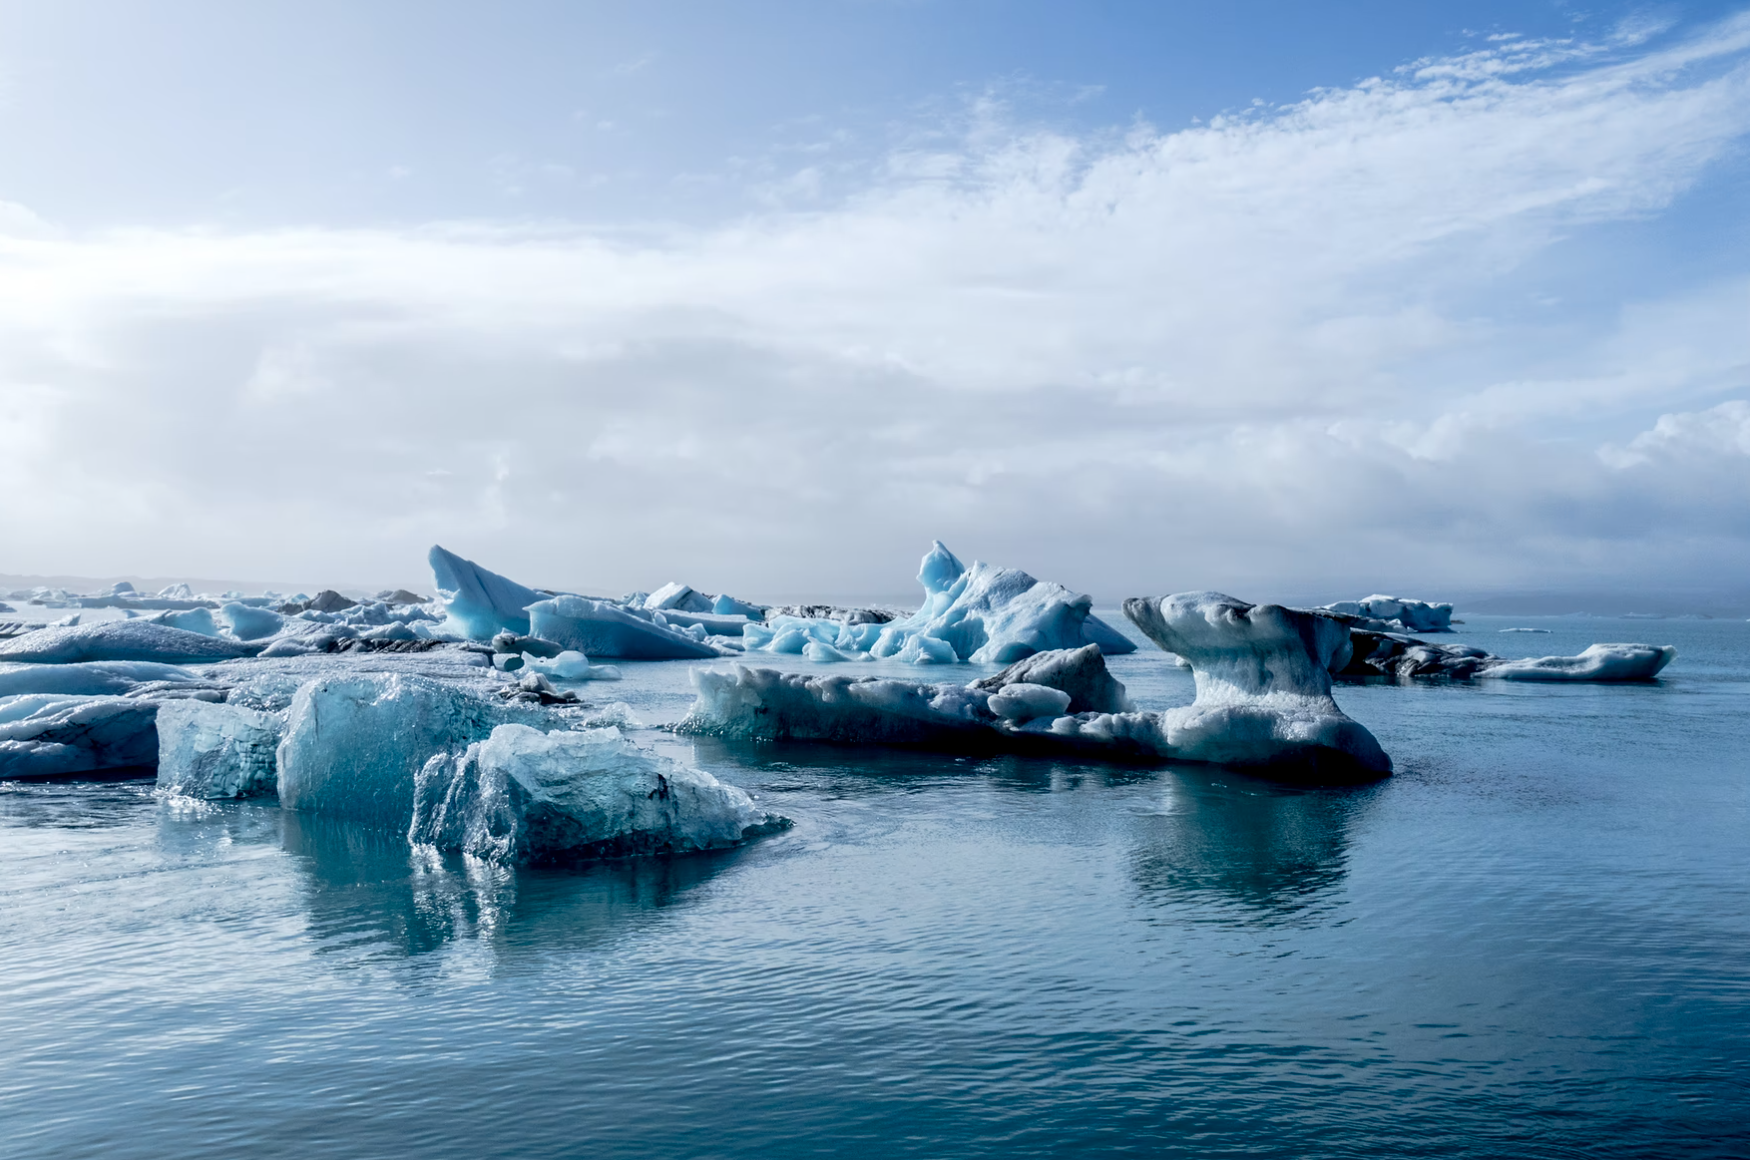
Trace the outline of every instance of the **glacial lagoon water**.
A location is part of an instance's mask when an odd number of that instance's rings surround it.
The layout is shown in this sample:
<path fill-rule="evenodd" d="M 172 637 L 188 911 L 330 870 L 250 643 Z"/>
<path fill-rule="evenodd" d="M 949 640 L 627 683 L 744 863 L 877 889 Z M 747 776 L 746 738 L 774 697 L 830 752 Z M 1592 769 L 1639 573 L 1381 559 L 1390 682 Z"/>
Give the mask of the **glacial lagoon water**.
<path fill-rule="evenodd" d="M 713 1157 L 851 1154 L 914 1156 L 1742 1156 L 1750 1152 L 1750 623 L 1472 617 L 1456 638 L 1507 655 L 1571 654 L 1597 640 L 1675 643 L 1680 655 L 1655 685 L 1344 686 L 1337 698 L 1396 758 L 1398 774 L 1372 786 L 1309 790 L 1206 767 L 1131 769 L 1068 761 L 695 742 L 652 731 L 645 738 L 755 793 L 795 827 L 732 853 L 544 871 L 412 857 L 405 843 L 262 805 L 166 803 L 140 781 L 0 785 L 0 1154 L 9 1157 Z M 627 665 L 623 684 L 585 687 L 591 699 L 625 699 L 649 722 L 676 720 L 688 702 L 685 662 Z M 1189 701 L 1191 680 L 1147 649 L 1110 665 L 1148 707 Z"/>

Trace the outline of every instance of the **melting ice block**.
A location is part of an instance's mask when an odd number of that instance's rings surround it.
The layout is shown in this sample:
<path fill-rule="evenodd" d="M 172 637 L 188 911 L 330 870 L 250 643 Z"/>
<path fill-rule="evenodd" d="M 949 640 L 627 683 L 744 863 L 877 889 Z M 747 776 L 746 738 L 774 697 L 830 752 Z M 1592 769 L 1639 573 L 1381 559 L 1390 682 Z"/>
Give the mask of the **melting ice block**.
<path fill-rule="evenodd" d="M 1329 617 L 1274 605 L 1253 605 L 1219 593 L 1203 592 L 1126 600 L 1124 611 L 1148 638 L 1191 665 L 1196 686 L 1194 704 L 1164 714 L 1168 743 L 1177 757 L 1231 764 L 1308 763 L 1316 767 L 1350 764 L 1379 773 L 1389 772 L 1392 764 L 1370 732 L 1339 710 L 1332 696 L 1331 670 L 1347 663 L 1351 647 L 1349 629 Z"/>
<path fill-rule="evenodd" d="M 149 767 L 156 761 L 158 745 L 154 722 L 159 704 L 138 698 L 39 695 L 0 698 L 0 778 L 45 777 L 137 767 Z"/>
<path fill-rule="evenodd" d="M 121 619 L 64 627 L 45 628 L 0 642 L 0 662 L 67 663 L 98 661 L 153 661 L 172 664 L 223 660 L 255 655 L 260 646 L 209 636 L 142 619 Z"/>
<path fill-rule="evenodd" d="M 1369 731 L 1340 712 L 1332 698 L 1329 666 L 1347 649 L 1348 631 L 1329 618 L 1202 593 L 1126 604 L 1141 629 L 1190 663 L 1198 683 L 1195 703 L 1163 712 L 1133 711 L 1123 686 L 1109 675 L 1097 645 L 1036 654 L 991 677 L 965 685 L 800 674 L 748 668 L 693 673 L 699 698 L 677 731 L 754 739 L 924 745 L 967 751 L 1006 749 L 1072 753 L 1126 760 L 1185 760 L 1249 766 L 1346 779 L 1384 775 L 1391 764 Z"/>
<path fill-rule="evenodd" d="M 277 751 L 279 797 L 284 808 L 344 817 L 380 829 L 404 833 L 413 815 L 414 776 L 435 753 L 456 751 L 488 736 L 495 727 L 527 716 L 440 681 L 395 672 L 331 677 L 312 681 L 300 687 L 288 711 L 286 729 Z"/>
<path fill-rule="evenodd" d="M 445 605 L 451 624 L 470 639 L 485 641 L 504 630 L 527 635 L 530 631 L 528 607 L 548 595 L 523 586 L 435 545 L 428 556 L 436 587 Z"/>
<path fill-rule="evenodd" d="M 1483 678 L 1520 681 L 1563 682 L 1610 682 L 1651 680 L 1677 655 L 1674 646 L 1611 643 L 1592 645 L 1574 657 L 1547 657 L 1498 662 L 1480 669 L 1476 675 Z"/>
<path fill-rule="evenodd" d="M 501 860 L 551 860 L 683 852 L 728 847 L 787 823 L 756 808 L 746 792 L 632 743 L 616 727 L 548 732 L 508 723 L 460 752 L 433 756 L 416 776 L 416 803 L 409 841 Z"/>
<path fill-rule="evenodd" d="M 614 602 L 571 595 L 563 595 L 534 603 L 528 608 L 533 635 L 569 650 L 579 651 L 589 656 L 628 659 L 713 659 L 721 654 L 704 642 L 705 630 L 696 628 L 693 635 L 658 620 L 663 614 L 628 608 Z"/>
<path fill-rule="evenodd" d="M 235 705 L 183 700 L 163 703 L 156 719 L 158 738 L 158 788 L 187 797 L 210 799 L 242 798 L 273 793 L 276 787 L 276 750 L 285 725 L 280 716 Z"/>

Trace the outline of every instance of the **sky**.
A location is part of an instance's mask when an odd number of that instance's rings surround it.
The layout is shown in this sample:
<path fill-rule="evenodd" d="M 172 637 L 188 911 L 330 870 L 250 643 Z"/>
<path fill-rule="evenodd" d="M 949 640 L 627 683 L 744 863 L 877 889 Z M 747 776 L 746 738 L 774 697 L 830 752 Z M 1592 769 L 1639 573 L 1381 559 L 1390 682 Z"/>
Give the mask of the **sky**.
<path fill-rule="evenodd" d="M 1255 599 L 1575 590 L 1750 591 L 1750 3 L 1039 3 L 997 0 L 812 0 L 806 3 L 154 3 L 0 0 L 0 573 L 254 577 L 364 585 L 419 583 L 434 541 L 531 585 L 614 593 L 675 580 L 755 598 L 904 594 L 929 542 L 1110 598 L 1210 587 Z"/>

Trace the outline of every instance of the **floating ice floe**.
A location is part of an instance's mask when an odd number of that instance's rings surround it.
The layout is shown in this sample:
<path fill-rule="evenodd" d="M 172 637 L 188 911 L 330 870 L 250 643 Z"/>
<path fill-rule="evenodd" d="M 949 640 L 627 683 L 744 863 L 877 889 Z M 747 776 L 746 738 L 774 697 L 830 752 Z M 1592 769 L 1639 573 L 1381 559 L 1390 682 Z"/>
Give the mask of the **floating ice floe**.
<path fill-rule="evenodd" d="M 414 816 L 408 832 L 410 842 L 502 860 L 545 860 L 688 852 L 732 846 L 788 824 L 756 807 L 744 791 L 630 742 L 616 727 L 550 732 L 508 723 L 462 751 L 432 756 L 416 774 Z"/>
<path fill-rule="evenodd" d="M 938 540 L 921 563 L 918 579 L 925 591 L 925 601 L 916 613 L 902 619 L 805 617 L 768 613 L 764 625 L 750 625 L 743 634 L 746 649 L 801 655 L 820 662 L 889 657 L 911 664 L 950 664 L 963 662 L 1006 664 L 1034 653 L 1096 644 L 1107 656 L 1133 652 L 1135 644 L 1091 613 L 1091 599 L 1055 583 L 1039 581 L 1019 569 L 995 568 L 977 561 L 969 569 Z"/>
<path fill-rule="evenodd" d="M 1438 603 L 1374 594 L 1360 601 L 1344 601 L 1323 606 L 1322 610 L 1347 618 L 1354 626 L 1375 631 L 1440 633 L 1452 631 L 1451 620 L 1454 607 L 1451 603 Z"/>
<path fill-rule="evenodd" d="M 227 799 L 259 796 L 274 793 L 277 785 L 276 750 L 285 727 L 279 715 L 235 705 L 186 700 L 161 704 L 157 716 L 157 786 L 163 792 L 200 799 Z"/>
<path fill-rule="evenodd" d="M 752 739 L 922 745 L 968 751 L 999 749 L 1067 752 L 1132 760 L 1186 760 L 1290 770 L 1337 778 L 1384 776 L 1392 764 L 1370 732 L 1341 712 L 1331 695 L 1330 667 L 1348 650 L 1348 631 L 1328 618 L 1273 606 L 1254 606 L 1218 594 L 1199 593 L 1126 603 L 1125 609 L 1147 636 L 1191 664 L 1198 693 L 1191 705 L 1162 712 L 1134 711 L 1122 685 L 1108 674 L 1098 645 L 1035 654 L 995 675 L 966 685 L 790 673 L 737 666 L 730 670 L 698 670 L 692 675 L 699 696 L 678 732 Z"/>
<path fill-rule="evenodd" d="M 164 663 L 185 663 L 221 660 L 252 655 L 259 650 L 259 646 L 189 631 L 143 619 L 122 619 L 65 627 L 48 627 L 0 641 L 0 662 L 69 663 L 92 661 L 156 661 Z"/>
<path fill-rule="evenodd" d="M 1497 662 L 1479 671 L 1477 677 L 1516 681 L 1561 682 L 1614 682 L 1651 680 L 1677 655 L 1674 646 L 1608 643 L 1592 645 L 1573 658 L 1554 656 Z"/>
<path fill-rule="evenodd" d="M 1574 657 L 1546 657 L 1511 661 L 1471 645 L 1430 643 L 1402 634 L 1351 629 L 1351 656 L 1334 671 L 1344 678 L 1442 679 L 1451 680 L 1491 679 L 1557 682 L 1618 682 L 1652 680 L 1676 655 L 1675 647 L 1634 644 L 1595 644 Z"/>
<path fill-rule="evenodd" d="M 0 779 L 51 777 L 153 766 L 157 758 L 157 739 L 154 722 L 159 705 L 151 700 L 109 696 L 26 695 L 0 698 Z"/>
<path fill-rule="evenodd" d="M 542 675 L 552 680 L 566 681 L 621 680 L 621 673 L 616 667 L 592 664 L 586 655 L 574 650 L 563 650 L 551 659 L 527 653 L 521 653 L 522 667 L 526 672 Z"/>

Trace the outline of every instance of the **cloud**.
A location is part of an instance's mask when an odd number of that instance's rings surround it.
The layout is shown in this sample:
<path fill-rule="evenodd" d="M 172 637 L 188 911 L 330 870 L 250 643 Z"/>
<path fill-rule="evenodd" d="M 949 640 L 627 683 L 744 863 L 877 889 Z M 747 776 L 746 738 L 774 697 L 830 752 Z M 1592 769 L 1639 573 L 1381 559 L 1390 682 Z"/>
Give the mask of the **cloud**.
<path fill-rule="evenodd" d="M 0 485 L 0 532 L 16 569 L 416 578 L 422 546 L 439 539 L 536 583 L 623 589 L 673 578 L 760 594 L 902 593 L 929 538 L 1113 596 L 1212 584 L 1252 593 L 1658 579 L 1661 568 L 1742 568 L 1750 486 L 1661 451 L 1686 433 L 1673 405 L 1707 416 L 1750 391 L 1744 317 L 1750 272 L 1646 287 L 1609 310 L 1539 319 L 1526 269 L 1604 225 L 1663 214 L 1750 132 L 1750 18 L 1656 49 L 1514 41 L 1186 130 L 1072 136 L 1013 125 L 988 104 L 885 159 L 855 194 L 810 212 L 774 209 L 701 231 L 450 222 L 397 230 L 117 231 L 80 235 L 0 224 Z M 1669 411 L 1672 435 L 1627 435 Z"/>

